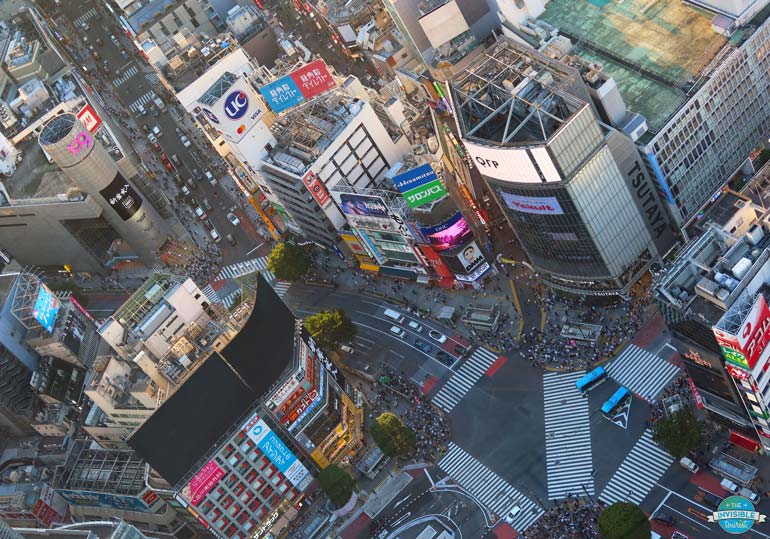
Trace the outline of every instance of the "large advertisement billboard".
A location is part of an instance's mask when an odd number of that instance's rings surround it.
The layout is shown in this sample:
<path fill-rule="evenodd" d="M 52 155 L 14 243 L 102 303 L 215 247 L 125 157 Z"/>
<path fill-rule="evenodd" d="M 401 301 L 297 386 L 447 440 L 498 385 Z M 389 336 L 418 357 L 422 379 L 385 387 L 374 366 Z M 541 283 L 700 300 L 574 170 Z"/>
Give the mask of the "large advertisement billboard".
<path fill-rule="evenodd" d="M 431 166 L 432 165 L 426 164 L 401 174 L 393 178 L 393 182 L 402 194 L 408 205 L 412 208 L 416 208 L 422 206 L 439 199 L 446 195 L 446 190 L 438 177 Z"/>
<path fill-rule="evenodd" d="M 543 179 L 538 171 L 540 164 L 536 167 L 533 159 L 525 148 L 502 148 L 483 145 L 464 140 L 465 147 L 482 175 L 506 182 L 523 183 L 543 183 Z"/>
<path fill-rule="evenodd" d="M 421 227 L 420 229 L 423 234 L 429 241 L 433 249 L 438 252 L 460 246 L 471 237 L 472 233 L 468 223 L 459 211 L 441 224 L 430 227 Z"/>
<path fill-rule="evenodd" d="M 139 194 L 119 172 L 111 183 L 106 187 L 100 191 L 101 196 L 108 202 L 110 206 L 118 215 L 123 221 L 127 221 L 141 208 L 143 201 Z"/>
<path fill-rule="evenodd" d="M 314 172 L 308 171 L 303 178 L 303 182 L 321 208 L 322 208 L 327 204 L 330 199 L 328 191 L 323 183 Z"/>
<path fill-rule="evenodd" d="M 92 134 L 96 132 L 103 122 L 90 104 L 87 104 L 78 112 L 77 117 Z"/>
<path fill-rule="evenodd" d="M 335 82 L 323 60 L 316 60 L 276 80 L 261 87 L 259 91 L 271 109 L 276 113 L 282 112 L 337 86 Z"/>
<path fill-rule="evenodd" d="M 183 488 L 181 493 L 184 498 L 189 501 L 192 505 L 197 506 L 226 474 L 222 468 L 213 460 L 211 460 L 199 470 L 187 485 Z"/>
<path fill-rule="evenodd" d="M 143 512 L 149 512 L 150 510 L 143 500 L 138 496 L 121 495 L 103 492 L 96 492 L 80 490 L 57 489 L 58 493 L 71 504 L 76 506 L 99 507 L 111 509 L 136 511 Z"/>
<path fill-rule="evenodd" d="M 50 333 L 52 332 L 61 304 L 59 300 L 47 286 L 41 283 L 37 298 L 34 304 L 32 313 L 34 318 Z"/>
<path fill-rule="evenodd" d="M 384 218 L 389 218 L 389 213 L 388 208 L 382 198 L 378 196 L 356 194 L 354 193 L 339 193 L 339 202 L 341 210 L 347 215 L 354 216 Z"/>
<path fill-rule="evenodd" d="M 523 196 L 505 192 L 499 193 L 508 207 L 512 210 L 527 213 L 541 215 L 561 215 L 564 213 L 558 201 L 555 197 L 539 197 Z"/>
<path fill-rule="evenodd" d="M 312 481 L 312 477 L 307 469 L 290 449 L 286 445 L 258 415 L 254 415 L 244 426 L 242 430 L 289 481 L 293 486 L 302 492 Z"/>
<path fill-rule="evenodd" d="M 211 126 L 227 140 L 233 142 L 238 142 L 254 127 L 261 118 L 264 112 L 259 96 L 245 80 L 239 78 L 212 107 L 201 103 L 201 110 Z"/>
<path fill-rule="evenodd" d="M 713 330 L 717 341 L 727 361 L 745 369 L 752 369 L 770 341 L 770 310 L 763 294 L 758 294 L 751 309 L 735 335 L 717 328 Z"/>

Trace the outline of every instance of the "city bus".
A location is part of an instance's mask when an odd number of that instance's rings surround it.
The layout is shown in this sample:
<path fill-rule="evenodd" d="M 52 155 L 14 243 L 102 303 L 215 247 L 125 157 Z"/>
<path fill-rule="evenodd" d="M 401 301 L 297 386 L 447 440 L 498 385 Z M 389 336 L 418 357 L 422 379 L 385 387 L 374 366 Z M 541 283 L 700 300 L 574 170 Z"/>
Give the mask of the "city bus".
<path fill-rule="evenodd" d="M 631 396 L 630 392 L 625 387 L 621 387 L 602 405 L 601 409 L 602 413 L 607 417 L 611 418 L 625 403 Z"/>
<path fill-rule="evenodd" d="M 585 396 L 589 391 L 603 382 L 607 379 L 607 371 L 602 367 L 600 365 L 575 382 L 578 390 Z"/>

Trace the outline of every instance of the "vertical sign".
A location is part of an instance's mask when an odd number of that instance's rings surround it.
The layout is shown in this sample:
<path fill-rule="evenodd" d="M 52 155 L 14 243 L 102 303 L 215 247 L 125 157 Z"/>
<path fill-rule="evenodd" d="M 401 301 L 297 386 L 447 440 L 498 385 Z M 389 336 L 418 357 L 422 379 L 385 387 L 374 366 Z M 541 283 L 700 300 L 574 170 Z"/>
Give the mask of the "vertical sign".
<path fill-rule="evenodd" d="M 77 117 L 84 125 L 91 134 L 95 133 L 102 123 L 101 119 L 90 104 L 87 104 L 78 112 Z"/>

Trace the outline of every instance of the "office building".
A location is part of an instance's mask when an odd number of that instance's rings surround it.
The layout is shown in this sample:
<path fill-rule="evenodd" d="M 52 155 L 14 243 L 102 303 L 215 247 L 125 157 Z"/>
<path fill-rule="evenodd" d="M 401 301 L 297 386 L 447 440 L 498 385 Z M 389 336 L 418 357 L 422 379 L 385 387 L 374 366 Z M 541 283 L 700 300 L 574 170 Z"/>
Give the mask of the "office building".
<path fill-rule="evenodd" d="M 3 537 L 0 530 L 0 538 L 5 539 L 152 539 L 152 534 L 146 536 L 134 526 L 122 520 L 115 519 L 110 521 L 100 520 L 89 522 L 81 522 L 48 529 L 34 528 L 14 528 L 15 535 L 11 537 Z"/>
<path fill-rule="evenodd" d="M 27 473 L 19 472 L 14 477 L 15 481 L 4 482 L 0 487 L 0 525 L 28 528 L 49 528 L 52 524 L 67 522 L 69 518 L 69 509 L 66 501 L 47 482 L 34 477 Z M 0 536 L 4 531 L 0 526 Z"/>
<path fill-rule="evenodd" d="M 363 414 L 359 397 L 355 397 L 344 379 L 261 275 L 257 279 L 256 298 L 252 312 L 237 336 L 218 353 L 212 354 L 162 406 L 130 438 L 129 443 L 167 485 L 157 491 L 173 505 L 184 507 L 217 537 L 246 539 L 284 530 L 295 514 L 316 472 L 316 466 L 324 466 L 353 454 L 361 447 L 363 432 Z"/>
<path fill-rule="evenodd" d="M 768 314 L 764 303 L 770 281 L 770 214 L 747 197 L 727 190 L 705 214 L 701 222 L 703 234 L 684 248 L 679 255 L 655 283 L 655 298 L 672 335 L 672 341 L 684 362 L 697 403 L 707 411 L 712 419 L 727 426 L 736 440 L 749 439 L 764 447 L 770 447 L 770 429 L 767 425 L 770 392 L 762 368 L 767 366 L 766 340 L 763 336 Z M 756 331 L 741 336 L 737 331 L 745 328 L 748 322 Z"/>
<path fill-rule="evenodd" d="M 120 3 L 124 18 L 122 22 L 139 43 L 148 41 L 162 47 L 174 39 L 179 32 L 189 31 L 200 36 L 210 37 L 217 34 L 217 30 L 209 17 L 210 9 L 206 0 L 151 0 L 147 1 L 136 0 Z"/>
<path fill-rule="evenodd" d="M 597 4 L 567 0 L 550 0 L 539 20 L 558 28 L 559 34 L 575 43 L 569 54 L 578 54 L 597 64 L 614 79 L 630 110 L 641 114 L 646 120 L 648 130 L 638 141 L 649 171 L 654 178 L 675 222 L 682 227 L 691 222 L 700 210 L 737 171 L 750 171 L 749 155 L 767 140 L 770 129 L 770 101 L 767 94 L 770 60 L 770 27 L 766 0 L 749 0 L 739 3 L 714 1 L 659 3 L 654 11 L 642 0 L 619 4 L 612 2 Z M 638 51 L 656 51 L 652 54 L 639 54 Z"/>
<path fill-rule="evenodd" d="M 452 80 L 452 98 L 464 146 L 525 251 L 532 266 L 556 288 L 579 294 L 625 294 L 652 262 L 667 252 L 673 244 L 673 236 L 663 207 L 638 151 L 631 138 L 601 122 L 581 71 L 503 37 L 499 42 L 488 49 L 463 73 Z"/>
<path fill-rule="evenodd" d="M 49 120 L 40 134 L 39 141 L 44 150 L 62 170 L 69 179 L 77 184 L 84 196 L 91 197 L 102 211 L 103 218 L 128 244 L 147 265 L 157 262 L 161 250 L 169 240 L 169 228 L 149 201 L 143 198 L 131 181 L 124 176 L 100 140 L 94 138 L 82 122 L 73 114 L 62 114 Z"/>

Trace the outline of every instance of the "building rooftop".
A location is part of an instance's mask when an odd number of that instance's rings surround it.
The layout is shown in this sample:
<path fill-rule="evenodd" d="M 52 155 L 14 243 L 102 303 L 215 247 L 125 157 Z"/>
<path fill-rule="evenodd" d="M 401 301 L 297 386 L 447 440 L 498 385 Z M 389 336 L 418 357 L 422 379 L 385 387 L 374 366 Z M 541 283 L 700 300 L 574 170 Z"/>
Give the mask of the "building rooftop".
<path fill-rule="evenodd" d="M 145 489 L 144 476 L 144 462 L 132 450 L 100 449 L 87 448 L 84 444 L 75 444 L 64 465 L 57 468 L 54 483 L 56 488 L 97 492 L 105 492 L 128 495 L 136 495 Z"/>
<path fill-rule="evenodd" d="M 207 456 L 217 443 L 245 413 L 252 409 L 258 399 L 272 387 L 292 362 L 296 320 L 291 312 L 262 276 L 258 275 L 255 305 L 249 319 L 236 337 L 218 354 L 214 354 L 151 416 L 143 424 L 129 439 L 129 443 L 170 485 L 176 485 L 203 459 Z"/>
<path fill-rule="evenodd" d="M 715 15 L 685 2 L 673 1 L 626 0 L 619 2 L 604 0 L 551 0 L 539 19 L 558 27 L 561 34 L 570 38 L 575 45 L 574 52 L 601 64 L 604 70 L 614 78 L 629 109 L 646 116 L 651 132 L 657 132 L 687 99 L 687 92 L 698 85 L 718 63 L 719 59 L 750 34 L 750 30 L 742 29 L 735 33 L 727 49 L 728 39 L 714 31 L 712 24 Z M 754 20 L 755 25 L 768 15 L 763 11 Z"/>

